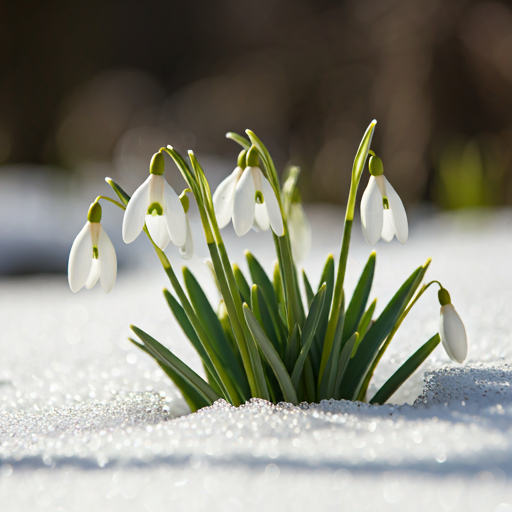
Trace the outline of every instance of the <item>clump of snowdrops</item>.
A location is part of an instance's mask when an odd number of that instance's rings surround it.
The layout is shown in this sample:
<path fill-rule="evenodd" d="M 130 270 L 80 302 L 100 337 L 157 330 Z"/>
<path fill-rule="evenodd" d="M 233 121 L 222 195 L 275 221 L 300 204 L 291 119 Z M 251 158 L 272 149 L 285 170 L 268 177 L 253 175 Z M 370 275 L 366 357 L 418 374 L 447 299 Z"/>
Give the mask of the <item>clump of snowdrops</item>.
<path fill-rule="evenodd" d="M 382 238 L 389 242 L 395 235 L 402 244 L 409 238 L 407 216 L 401 200 L 385 176 L 382 161 L 369 149 L 377 121 L 373 121 L 366 130 L 354 160 L 339 259 L 337 265 L 332 255 L 328 255 L 318 288 L 313 288 L 304 271 L 299 277 L 295 260 L 308 251 L 311 241 L 311 230 L 301 205 L 297 186 L 298 168 L 287 169 L 281 185 L 272 159 L 266 147 L 252 131 L 246 130 L 248 138 L 232 133 L 226 135 L 242 147 L 235 170 L 219 186 L 213 197 L 203 169 L 192 151 L 188 151 L 189 163 L 172 147 L 162 148 L 151 160 L 149 177 L 130 197 L 113 179 L 105 178 L 120 201 L 100 195 L 89 209 L 87 222 L 73 243 L 69 259 L 69 284 L 74 292 L 94 286 L 99 279 L 104 290 L 109 293 L 115 284 L 117 265 L 113 245 L 101 225 L 101 200 L 107 200 L 125 211 L 122 229 L 123 240 L 129 244 L 144 230 L 156 252 L 175 294 L 164 289 L 164 296 L 174 316 L 203 362 L 205 377 L 200 376 L 164 346 L 139 327 L 130 326 L 138 339 L 129 340 L 154 359 L 180 390 L 193 412 L 222 398 L 236 406 L 253 397 L 296 404 L 302 401 L 315 402 L 325 399 L 367 400 L 368 386 L 379 362 L 411 308 L 431 285 L 439 286 L 440 317 L 439 330 L 402 364 L 368 402 L 376 404 L 385 403 L 441 342 L 453 361 L 462 363 L 467 354 L 467 339 L 464 326 L 453 306 L 448 291 L 436 280 L 422 285 L 430 260 L 412 272 L 379 315 L 375 318 L 376 299 L 369 301 L 377 254 L 372 251 L 351 298 L 345 296 L 344 283 L 358 189 L 368 157 L 370 177 L 361 202 L 362 231 L 370 246 Z M 171 241 L 185 259 L 193 257 L 193 243 L 188 218 L 189 192 L 197 203 L 214 273 L 222 298 L 217 312 L 209 302 L 198 281 L 186 266 L 181 284 L 164 251 Z M 253 253 L 245 253 L 251 280 L 228 257 L 220 231 L 231 219 L 237 236 L 243 236 L 252 228 L 258 231 L 272 230 L 277 259 L 272 275 L 268 276 Z M 164 178 L 164 152 L 171 156 L 188 186 L 179 197 Z"/>

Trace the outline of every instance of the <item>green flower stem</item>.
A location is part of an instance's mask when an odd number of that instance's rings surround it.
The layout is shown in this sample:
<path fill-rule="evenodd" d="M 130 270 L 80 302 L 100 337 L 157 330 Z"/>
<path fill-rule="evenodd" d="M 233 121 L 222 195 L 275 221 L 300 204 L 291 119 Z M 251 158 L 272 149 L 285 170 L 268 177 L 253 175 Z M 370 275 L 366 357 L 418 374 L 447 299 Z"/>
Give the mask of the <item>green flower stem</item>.
<path fill-rule="evenodd" d="M 373 120 L 368 127 L 362 139 L 354 160 L 348 202 L 346 211 L 344 229 L 337 274 L 332 304 L 331 312 L 325 337 L 318 382 L 321 383 L 322 376 L 328 361 L 333 342 L 340 311 L 343 292 L 344 279 L 348 257 L 357 191 L 370 148 L 371 142 L 377 121 Z"/>
<path fill-rule="evenodd" d="M 383 355 L 402 323 L 414 305 L 428 288 L 433 284 L 438 284 L 442 286 L 437 280 L 434 280 L 424 285 L 423 285 L 409 305 L 402 314 L 388 336 L 384 344 L 379 351 L 375 359 L 369 369 L 366 375 L 357 398 L 357 400 L 364 401 L 365 396 L 371 379 L 373 376 L 375 370 Z"/>
<path fill-rule="evenodd" d="M 101 199 L 108 201 L 117 206 L 123 210 L 127 209 L 125 208 L 127 207 L 118 202 L 106 196 L 98 196 L 95 200 L 95 202 L 97 202 Z"/>
<path fill-rule="evenodd" d="M 202 195 L 197 202 L 199 207 L 204 228 L 210 233 L 211 239 L 208 244 L 216 275 L 240 352 L 251 390 L 253 396 L 269 400 L 270 398 L 261 361 L 258 350 L 247 324 L 243 311 L 243 307 L 233 270 L 216 220 L 211 192 L 201 167 L 194 154 L 189 151 L 189 156 L 197 177 Z M 210 232 L 213 228 L 214 236 Z"/>

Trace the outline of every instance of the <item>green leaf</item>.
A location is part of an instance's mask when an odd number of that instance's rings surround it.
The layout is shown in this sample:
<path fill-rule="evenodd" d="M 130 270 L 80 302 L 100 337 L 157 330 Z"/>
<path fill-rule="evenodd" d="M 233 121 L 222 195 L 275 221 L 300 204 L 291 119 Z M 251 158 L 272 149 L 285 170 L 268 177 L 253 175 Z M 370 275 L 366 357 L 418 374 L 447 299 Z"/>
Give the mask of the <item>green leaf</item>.
<path fill-rule="evenodd" d="M 323 359 L 325 358 L 324 367 L 327 362 L 332 347 L 325 347 L 324 343 L 326 335 L 328 320 L 332 302 L 334 286 L 335 272 L 334 256 L 329 253 L 320 279 L 319 288 L 323 283 L 327 283 L 326 294 L 322 313 L 317 331 L 317 335 L 311 353 L 315 370 L 315 374 L 318 376 Z"/>
<path fill-rule="evenodd" d="M 436 334 L 414 353 L 383 385 L 370 401 L 371 404 L 384 404 L 396 391 L 417 369 L 421 365 L 437 346 L 440 342 L 440 338 L 439 334 Z"/>
<path fill-rule="evenodd" d="M 268 307 L 275 331 L 278 337 L 279 344 L 283 347 L 286 337 L 286 329 L 279 315 L 277 299 L 273 285 L 263 268 L 255 257 L 248 250 L 245 253 L 249 269 L 253 283 L 258 285 Z"/>
<path fill-rule="evenodd" d="M 116 183 L 115 181 L 110 178 L 105 178 L 106 182 L 109 184 L 123 204 L 126 206 L 130 200 L 130 196 L 123 190 L 121 186 Z"/>
<path fill-rule="evenodd" d="M 191 385 L 175 371 L 170 366 L 155 358 L 149 350 L 142 344 L 129 337 L 128 340 L 140 349 L 153 358 L 162 369 L 173 382 L 180 391 L 183 397 L 189 406 L 192 412 L 196 412 L 198 410 L 211 404 Z"/>
<path fill-rule="evenodd" d="M 319 399 L 329 399 L 334 397 L 336 377 L 338 372 L 338 365 L 343 345 L 342 340 L 342 334 L 344 329 L 345 317 L 345 308 L 344 293 L 342 290 L 342 299 L 332 346 L 329 356 L 328 362 L 323 373 L 319 390 Z"/>
<path fill-rule="evenodd" d="M 269 310 L 264 297 L 258 285 L 254 284 L 251 290 L 251 309 L 257 318 L 265 332 L 282 359 L 284 355 L 284 347 L 279 344 L 278 338 L 273 325 Z"/>
<path fill-rule="evenodd" d="M 326 286 L 325 282 L 320 288 L 314 298 L 305 323 L 301 338 L 302 347 L 299 355 L 294 367 L 291 378 L 293 384 L 296 391 L 299 392 L 299 383 L 305 361 L 309 353 L 318 324 L 320 320 L 326 292 Z"/>
<path fill-rule="evenodd" d="M 240 365 L 233 351 L 230 343 L 224 332 L 222 325 L 200 285 L 190 270 L 184 266 L 183 271 L 184 281 L 193 307 L 202 326 L 208 337 L 224 368 L 228 373 L 232 382 L 242 399 L 248 399 L 251 395 L 249 385 L 244 371 Z"/>
<path fill-rule="evenodd" d="M 274 347 L 261 327 L 258 321 L 248 306 L 244 303 L 244 314 L 250 330 L 256 342 L 265 356 L 273 370 L 283 394 L 285 401 L 295 404 L 298 404 L 297 396 L 294 387 L 283 363 Z"/>
<path fill-rule="evenodd" d="M 244 275 L 236 263 L 232 265 L 234 276 L 235 276 L 235 280 L 243 302 L 249 303 L 251 298 L 251 290 L 249 285 Z"/>
<path fill-rule="evenodd" d="M 226 138 L 230 139 L 236 142 L 240 145 L 245 149 L 249 149 L 251 147 L 251 143 L 244 137 L 236 133 L 232 132 L 229 132 L 225 134 Z"/>
<path fill-rule="evenodd" d="M 410 296 L 418 286 L 417 278 L 422 272 L 423 267 L 418 267 L 404 283 L 396 293 L 379 317 L 370 328 L 364 338 L 364 340 L 354 357 L 350 362 L 343 381 L 341 394 L 342 398 L 353 399 L 357 396 L 366 374 L 383 343 L 405 308 L 410 299 Z"/>
<path fill-rule="evenodd" d="M 289 336 L 288 342 L 286 348 L 285 358 L 284 363 L 290 375 L 296 362 L 301 348 L 300 333 L 300 329 L 298 325 L 299 324 L 295 324 L 291 334 Z"/>
<path fill-rule="evenodd" d="M 357 342 L 355 343 L 351 357 L 354 357 L 355 354 L 367 331 L 370 325 L 377 303 L 377 299 L 375 299 L 367 310 L 364 314 L 360 321 L 358 326 L 357 331 L 359 335 Z"/>
<path fill-rule="evenodd" d="M 210 405 L 221 397 L 198 375 L 169 350 L 149 335 L 132 324 L 131 328 L 134 332 L 143 342 L 145 346 L 154 358 L 169 366 L 191 385 Z"/>
<path fill-rule="evenodd" d="M 302 273 L 305 290 L 307 299 L 308 307 L 309 308 L 314 297 L 314 293 L 308 278 L 304 270 L 302 270 Z"/>
<path fill-rule="evenodd" d="M 354 349 L 358 343 L 359 334 L 356 331 L 347 341 L 344 346 L 339 357 L 333 396 L 334 398 L 339 399 L 340 397 L 340 386 L 342 381 L 351 358 L 351 355 L 354 351 Z"/>
<path fill-rule="evenodd" d="M 346 311 L 345 322 L 343 333 L 343 341 L 347 340 L 357 329 L 360 321 L 365 311 L 373 280 L 375 268 L 376 257 L 376 253 L 372 252 L 358 282 Z"/>
<path fill-rule="evenodd" d="M 278 302 L 279 312 L 284 322 L 286 318 L 286 303 L 284 294 L 284 290 L 282 280 L 279 264 L 277 261 L 274 266 L 274 272 L 273 285 L 275 294 Z"/>

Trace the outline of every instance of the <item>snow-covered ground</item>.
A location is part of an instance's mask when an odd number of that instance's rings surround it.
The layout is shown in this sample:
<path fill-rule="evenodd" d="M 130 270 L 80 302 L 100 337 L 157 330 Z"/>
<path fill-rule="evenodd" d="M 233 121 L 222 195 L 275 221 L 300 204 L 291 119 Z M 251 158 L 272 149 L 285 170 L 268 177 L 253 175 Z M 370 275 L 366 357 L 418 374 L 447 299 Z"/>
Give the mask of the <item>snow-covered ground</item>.
<path fill-rule="evenodd" d="M 512 512 L 512 250 L 512 211 L 412 216 L 410 242 L 377 245 L 377 273 L 372 295 L 379 297 L 379 311 L 413 269 L 430 257 L 434 258 L 426 278 L 439 279 L 451 294 L 453 303 L 465 321 L 470 343 L 469 359 L 462 367 L 451 362 L 440 346 L 410 381 L 383 407 L 334 400 L 309 406 L 272 405 L 257 399 L 237 409 L 220 402 L 193 415 L 155 363 L 128 343 L 129 323 L 136 324 L 167 345 L 199 372 L 200 362 L 168 310 L 160 290 L 169 284 L 146 240 L 137 241 L 137 255 L 146 243 L 145 262 L 121 272 L 113 292 L 106 297 L 99 288 L 73 295 L 64 276 L 3 279 L 0 283 L 0 511 L 177 511 L 400 510 L 431 511 L 444 510 Z M 370 395 L 408 355 L 437 331 L 439 306 L 433 286 L 405 321 L 378 370 Z M 334 208 L 319 207 L 308 210 L 314 227 L 315 248 L 304 265 L 313 283 L 317 284 L 327 252 L 338 253 L 343 213 Z M 233 261 L 243 262 L 243 248 L 250 248 L 270 270 L 273 260 L 270 235 L 252 233 L 239 240 L 226 228 L 226 242 Z M 359 226 L 355 225 L 347 279 L 347 293 L 351 292 L 371 250 L 362 239 Z M 219 297 L 203 260 L 207 250 L 198 242 L 198 257 L 189 264 L 215 302 Z M 169 254 L 177 270 L 183 265 L 171 248 Z M 117 244 L 118 253 L 128 253 L 132 248 Z"/>

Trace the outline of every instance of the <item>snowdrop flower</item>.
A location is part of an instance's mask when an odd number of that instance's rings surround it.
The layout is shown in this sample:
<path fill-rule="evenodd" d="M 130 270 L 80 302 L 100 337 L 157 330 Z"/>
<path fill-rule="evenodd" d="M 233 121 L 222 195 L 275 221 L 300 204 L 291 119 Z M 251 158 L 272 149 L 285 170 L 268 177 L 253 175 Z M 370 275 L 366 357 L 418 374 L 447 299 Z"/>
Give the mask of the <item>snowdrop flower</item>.
<path fill-rule="evenodd" d="M 91 205 L 88 214 L 88 221 L 75 239 L 71 248 L 68 265 L 68 279 L 71 290 L 76 293 L 84 286 L 88 289 L 92 289 L 100 278 L 102 288 L 106 293 L 110 293 L 115 284 L 117 272 L 117 261 L 115 251 L 111 241 L 101 225 L 102 210 L 100 204 L 96 202 Z"/>
<path fill-rule="evenodd" d="M 241 151 L 238 161 L 238 165 L 231 175 L 226 178 L 218 187 L 213 197 L 215 212 L 219 228 L 225 227 L 232 218 L 234 229 L 238 236 L 244 236 L 253 226 L 258 231 L 267 231 L 270 226 L 277 236 L 282 236 L 284 232 L 284 226 L 278 201 L 271 184 L 264 176 L 259 166 L 258 150 L 253 146 L 248 152 Z"/>
<path fill-rule="evenodd" d="M 183 259 L 192 259 L 194 252 L 194 248 L 192 234 L 190 226 L 188 213 L 189 207 L 189 200 L 186 194 L 191 190 L 185 189 L 179 197 L 182 204 L 186 219 L 186 241 L 184 245 L 179 248 L 179 253 Z"/>
<path fill-rule="evenodd" d="M 184 247 L 187 239 L 187 219 L 180 200 L 176 193 L 163 177 L 164 169 L 164 156 L 160 153 L 156 153 L 153 157 L 150 164 L 150 174 L 147 180 L 135 191 L 126 208 L 122 228 L 123 241 L 128 244 L 135 240 L 141 232 L 145 223 L 154 242 L 161 250 L 165 249 L 171 240 L 177 247 Z"/>
<path fill-rule="evenodd" d="M 464 325 L 460 317 L 451 302 L 450 295 L 446 289 L 441 288 L 438 293 L 439 301 L 441 305 L 440 316 L 439 333 L 444 347 L 447 353 L 452 360 L 461 363 L 465 360 L 468 350 L 468 346 L 467 337 Z"/>
<path fill-rule="evenodd" d="M 370 157 L 369 168 L 371 176 L 361 201 L 361 217 L 363 234 L 368 244 L 373 245 L 381 238 L 389 242 L 396 235 L 397 239 L 404 245 L 408 238 L 408 227 L 407 216 L 402 201 L 392 186 L 383 174 L 383 168 L 382 161 L 374 155 Z"/>

